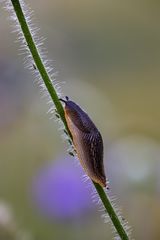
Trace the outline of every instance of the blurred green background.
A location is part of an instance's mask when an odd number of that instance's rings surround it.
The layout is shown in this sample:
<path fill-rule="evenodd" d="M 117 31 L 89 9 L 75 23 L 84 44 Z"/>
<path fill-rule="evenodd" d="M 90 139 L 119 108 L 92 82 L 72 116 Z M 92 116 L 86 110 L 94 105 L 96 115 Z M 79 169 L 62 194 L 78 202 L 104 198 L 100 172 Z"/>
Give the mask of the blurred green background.
<path fill-rule="evenodd" d="M 76 102 L 86 110 L 98 127 L 103 135 L 105 150 L 104 158 L 107 177 L 110 181 L 111 193 L 118 198 L 118 205 L 122 206 L 123 214 L 129 222 L 133 229 L 133 235 L 134 239 L 156 240 L 160 239 L 160 230 L 159 226 L 160 218 L 160 115 L 159 107 L 160 97 L 160 67 L 160 33 L 159 29 L 160 15 L 160 2 L 154 0 L 128 1 L 124 0 L 106 1 L 101 0 L 61 1 L 45 1 L 26 1 L 34 9 L 35 23 L 41 27 L 41 35 L 48 38 L 45 42 L 49 58 L 54 60 L 53 64 L 58 73 L 57 79 L 62 87 L 62 92 Z M 71 178 L 72 173 L 65 172 L 65 163 L 60 180 L 57 176 L 57 185 L 62 179 L 60 197 L 62 193 L 67 197 L 58 205 L 47 202 L 57 197 L 56 190 L 51 198 L 55 180 L 45 167 L 54 171 L 54 163 L 63 160 L 74 164 L 74 160 L 67 157 L 66 144 L 62 142 L 56 123 L 46 114 L 48 107 L 45 100 L 40 97 L 39 88 L 35 83 L 32 74 L 23 67 L 22 60 L 23 56 L 18 55 L 18 45 L 15 35 L 11 33 L 11 22 L 7 20 L 9 14 L 1 7 L 0 12 L 0 127 L 0 240 L 20 239 L 47 240 L 55 239 L 84 240 L 111 239 L 112 234 L 109 226 L 100 219 L 101 214 L 90 199 L 78 201 L 70 194 L 63 175 L 70 181 L 70 190 L 74 189 L 73 183 L 75 178 Z M 73 198 L 76 211 L 81 210 L 80 203 L 84 202 L 85 210 L 68 215 L 63 214 L 70 204 L 72 210 L 73 204 L 69 198 Z M 58 215 L 51 211 L 54 206 L 64 210 Z M 81 187 L 76 184 L 77 194 L 84 195 Z M 53 186 L 48 179 L 48 173 L 53 181 Z M 77 171 L 75 165 L 72 171 Z"/>

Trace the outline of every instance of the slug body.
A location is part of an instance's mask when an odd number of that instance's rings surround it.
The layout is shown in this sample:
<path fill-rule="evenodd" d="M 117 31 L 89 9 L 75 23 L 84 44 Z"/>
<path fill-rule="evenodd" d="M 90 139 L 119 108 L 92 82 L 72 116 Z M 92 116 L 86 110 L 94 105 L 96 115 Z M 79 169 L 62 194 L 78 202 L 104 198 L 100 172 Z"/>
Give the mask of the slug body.
<path fill-rule="evenodd" d="M 69 129 L 73 138 L 73 143 L 79 159 L 82 166 L 87 175 L 95 182 L 99 184 L 103 187 L 106 187 L 106 178 L 104 170 L 103 161 L 103 141 L 100 133 L 93 122 L 92 121 L 89 117 L 77 104 L 72 101 L 70 101 L 66 96 L 66 100 L 61 100 L 66 103 L 65 104 L 64 110 L 65 112 L 65 116 L 67 123 Z"/>

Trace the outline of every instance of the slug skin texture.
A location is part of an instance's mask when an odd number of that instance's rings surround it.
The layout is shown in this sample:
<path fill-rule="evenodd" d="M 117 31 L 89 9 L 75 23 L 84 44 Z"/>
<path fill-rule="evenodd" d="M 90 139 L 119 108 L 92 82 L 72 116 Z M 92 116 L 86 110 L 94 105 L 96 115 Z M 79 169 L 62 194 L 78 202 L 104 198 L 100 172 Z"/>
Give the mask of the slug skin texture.
<path fill-rule="evenodd" d="M 65 116 L 67 123 L 69 129 L 73 138 L 73 143 L 79 159 L 82 166 L 87 175 L 95 182 L 99 184 L 103 187 L 106 187 L 106 178 L 104 170 L 103 161 L 103 141 L 100 133 L 92 121 L 89 117 L 77 104 L 72 101 L 68 100 L 68 98 L 65 99 L 67 100 L 61 100 L 66 103 L 65 104 L 64 110 L 65 112 Z"/>

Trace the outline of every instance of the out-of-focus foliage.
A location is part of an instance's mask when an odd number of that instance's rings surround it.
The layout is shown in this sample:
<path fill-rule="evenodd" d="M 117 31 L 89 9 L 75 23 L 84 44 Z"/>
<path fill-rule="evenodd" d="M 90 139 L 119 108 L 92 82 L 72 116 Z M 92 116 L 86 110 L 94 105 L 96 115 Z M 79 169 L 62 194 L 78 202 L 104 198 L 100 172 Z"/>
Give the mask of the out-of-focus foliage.
<path fill-rule="evenodd" d="M 27 1 L 35 12 L 37 26 L 41 26 L 41 34 L 47 37 L 46 44 L 51 59 L 56 60 L 53 64 L 59 72 L 57 79 L 61 84 L 63 92 L 77 102 L 87 111 L 101 131 L 104 139 L 106 172 L 110 182 L 111 191 L 119 198 L 118 204 L 123 207 L 124 215 L 132 226 L 135 239 L 155 240 L 160 239 L 159 223 L 160 219 L 160 179 L 159 175 L 160 167 L 160 112 L 159 107 L 160 97 L 159 93 L 160 85 L 160 49 L 159 45 L 160 39 L 159 23 L 160 19 L 160 5 L 158 1 L 101 1 L 72 1 L 37 1 Z M 22 67 L 22 56 L 18 56 L 18 45 L 15 41 L 15 35 L 10 33 L 10 23 L 7 19 L 7 13 L 1 9 L 0 16 L 1 41 L 0 46 L 0 200 L 10 206 L 15 215 L 14 221 L 15 227 L 13 233 L 8 225 L 3 225 L 1 220 L 5 220 L 5 215 L 0 213 L 0 238 L 7 240 L 16 237 L 15 231 L 19 231 L 19 225 L 29 233 L 35 239 L 41 240 L 62 239 L 70 240 L 87 239 L 111 239 L 110 228 L 101 221 L 93 203 L 88 197 L 86 189 L 82 190 L 82 178 L 76 183 L 79 173 L 72 158 L 67 159 L 66 146 L 60 139 L 56 124 L 46 113 L 48 109 L 46 103 L 40 96 L 38 87 L 33 82 L 32 75 Z M 65 181 L 70 182 L 70 194 Z M 63 202 L 58 200 L 58 196 L 64 198 Z M 67 163 L 57 169 L 58 164 Z M 80 196 L 85 195 L 81 200 L 75 196 Z M 54 186 L 56 181 L 57 195 Z M 59 215 L 55 214 L 56 207 Z M 71 209 L 67 213 L 67 206 Z"/>

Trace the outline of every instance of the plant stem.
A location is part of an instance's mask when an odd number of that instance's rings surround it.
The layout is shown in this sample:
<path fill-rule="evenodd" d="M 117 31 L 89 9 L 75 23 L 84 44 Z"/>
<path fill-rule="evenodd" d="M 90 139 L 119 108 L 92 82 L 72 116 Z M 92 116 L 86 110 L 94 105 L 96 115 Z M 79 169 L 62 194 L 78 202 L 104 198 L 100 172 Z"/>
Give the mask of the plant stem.
<path fill-rule="evenodd" d="M 63 107 L 60 101 L 59 100 L 57 93 L 54 88 L 52 84 L 52 82 L 50 78 L 42 60 L 39 53 L 30 31 L 29 27 L 27 23 L 23 12 L 19 1 L 17 0 L 11 0 L 20 25 L 26 41 L 29 49 L 34 60 L 36 66 L 41 76 L 50 95 L 62 120 L 66 128 L 67 128 L 67 124 L 64 116 L 64 112 Z"/>
<path fill-rule="evenodd" d="M 93 183 L 104 206 L 107 211 L 107 212 L 111 219 L 113 224 L 115 227 L 118 233 L 121 238 L 121 239 L 126 240 L 130 239 L 129 238 L 127 235 L 127 234 L 120 221 L 112 205 L 103 188 L 98 184 L 94 182 Z"/>
<path fill-rule="evenodd" d="M 63 107 L 59 99 L 56 91 L 54 87 L 47 71 L 45 68 L 44 64 L 39 53 L 30 31 L 29 27 L 26 20 L 20 3 L 19 0 L 11 0 L 13 6 L 23 33 L 25 39 L 32 56 L 36 66 L 41 76 L 50 95 L 61 118 L 61 119 L 65 126 L 70 137 L 72 138 L 65 119 Z M 118 217 L 112 206 L 112 205 L 103 188 L 98 184 L 94 182 L 93 183 L 100 198 L 103 204 L 111 219 L 111 220 L 117 231 L 122 240 L 128 240 L 129 238 Z"/>

